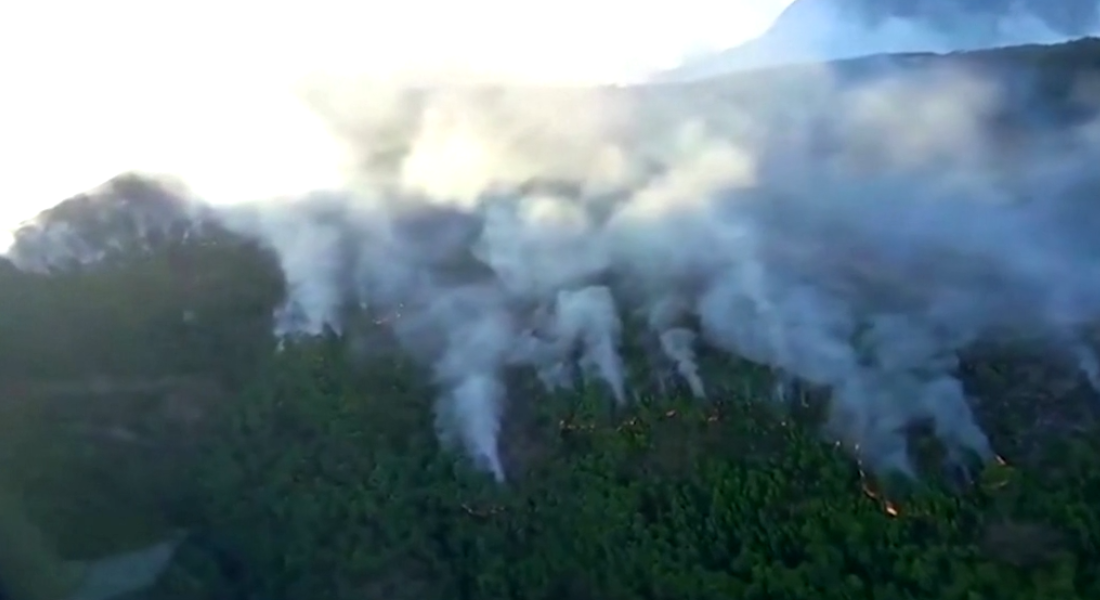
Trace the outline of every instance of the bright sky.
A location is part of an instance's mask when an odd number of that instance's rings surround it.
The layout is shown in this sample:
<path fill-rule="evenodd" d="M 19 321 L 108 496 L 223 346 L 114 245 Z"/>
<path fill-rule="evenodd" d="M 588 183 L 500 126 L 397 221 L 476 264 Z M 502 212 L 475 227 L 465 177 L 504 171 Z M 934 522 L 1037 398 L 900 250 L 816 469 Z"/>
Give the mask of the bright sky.
<path fill-rule="evenodd" d="M 223 197 L 300 191 L 338 179 L 336 151 L 319 126 L 288 91 L 292 83 L 315 72 L 380 75 L 419 71 L 456 70 L 545 82 L 626 80 L 655 69 L 671 67 L 688 54 L 731 46 L 760 33 L 791 0 L 644 0 L 392 0 L 388 2 L 333 0 L 14 0 L 0 4 L 0 223 L 0 249 L 4 230 L 69 196 L 131 168 L 178 174 L 202 193 Z"/>

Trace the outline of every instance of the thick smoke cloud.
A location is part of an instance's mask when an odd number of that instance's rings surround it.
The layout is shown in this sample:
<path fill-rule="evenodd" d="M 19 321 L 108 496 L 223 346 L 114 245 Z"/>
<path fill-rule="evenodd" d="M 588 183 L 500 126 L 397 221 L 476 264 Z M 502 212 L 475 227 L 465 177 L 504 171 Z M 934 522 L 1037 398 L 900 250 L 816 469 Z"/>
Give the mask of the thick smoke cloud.
<path fill-rule="evenodd" d="M 1079 190 L 1097 153 L 1087 130 L 1069 133 L 1060 152 L 1040 145 L 1011 154 L 999 152 L 988 125 L 1005 101 L 999 87 L 972 72 L 935 70 L 846 87 L 823 68 L 791 83 L 736 89 L 716 85 L 687 88 L 373 90 L 368 101 L 337 84 L 324 89 L 318 109 L 356 153 L 359 190 L 341 198 L 258 205 L 253 230 L 278 249 L 294 291 L 287 312 L 305 316 L 294 325 L 314 331 L 325 325 L 340 328 L 341 307 L 349 298 L 379 314 L 391 314 L 399 341 L 432 366 L 440 391 L 438 418 L 441 435 L 463 445 L 487 470 L 504 479 L 496 434 L 510 398 L 501 376 L 509 368 L 532 368 L 549 388 L 570 387 L 581 376 L 601 383 L 619 403 L 630 399 L 621 356 L 625 321 L 636 322 L 697 397 L 708 394 L 694 359 L 700 342 L 833 390 L 830 429 L 877 468 L 913 472 L 902 431 L 912 421 L 929 420 L 954 457 L 993 455 L 954 373 L 960 350 L 981 339 L 1022 337 L 1056 346 L 1095 380 L 1097 366 L 1084 332 L 1100 314 L 1100 291 Z M 324 207 L 339 206 L 339 218 L 322 219 Z"/>
<path fill-rule="evenodd" d="M 539 89 L 481 88 L 384 88 L 328 81 L 313 88 L 314 105 L 355 156 L 355 182 L 345 191 L 220 208 L 219 216 L 234 229 L 264 239 L 278 254 L 292 292 L 279 313 L 279 335 L 355 330 L 342 320 L 351 306 L 364 310 L 430 371 L 438 388 L 437 423 L 441 437 L 499 479 L 507 477 L 497 438 L 508 405 L 528 401 L 505 386 L 505 372 L 526 369 L 552 390 L 588 381 L 622 404 L 634 398 L 622 355 L 625 344 L 639 343 L 700 400 L 715 394 L 695 360 L 704 347 L 771 366 L 782 374 L 832 391 L 828 432 L 855 450 L 873 468 L 913 473 L 903 428 L 914 421 L 930 421 L 956 461 L 994 456 L 955 374 L 960 352 L 978 341 L 1021 339 L 1053 349 L 1095 383 L 1099 370 L 1088 332 L 1100 316 L 1100 239 L 1094 235 L 1100 214 L 1090 199 L 1100 139 L 1097 126 L 1074 126 L 1053 134 L 1040 114 L 1003 119 L 1015 104 L 1002 81 L 960 68 L 931 68 L 851 84 L 824 67 L 780 75 L 678 87 Z"/>

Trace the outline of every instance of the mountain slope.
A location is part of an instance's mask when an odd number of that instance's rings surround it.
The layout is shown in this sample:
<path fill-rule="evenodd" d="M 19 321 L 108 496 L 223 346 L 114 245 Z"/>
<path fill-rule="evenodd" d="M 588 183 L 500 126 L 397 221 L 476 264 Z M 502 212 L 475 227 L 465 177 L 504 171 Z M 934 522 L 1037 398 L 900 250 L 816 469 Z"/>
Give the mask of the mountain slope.
<path fill-rule="evenodd" d="M 208 213 L 158 181 L 125 176 L 45 214 L 19 236 L 25 271 L 0 260 L 0 467 L 29 497 L 32 512 L 67 553 L 87 556 L 150 540 L 142 521 L 192 532 L 166 582 L 165 599 L 479 600 L 484 598 L 1097 598 L 1097 403 L 1073 351 L 1096 346 L 1097 41 L 941 57 L 923 54 L 747 73 L 690 85 L 595 90 L 444 90 L 388 121 L 391 145 L 368 144 L 366 172 L 401 172 L 411 154 L 431 181 L 484 174 L 476 159 L 500 159 L 488 192 L 455 199 L 443 185 L 410 191 L 379 186 L 385 198 L 341 195 L 257 206 L 233 215 L 238 229 L 221 228 L 224 213 Z M 875 447 L 853 461 L 846 446 L 821 443 L 824 404 L 834 397 L 856 400 L 843 405 L 835 423 L 881 427 L 912 452 L 927 487 L 898 483 L 896 506 L 867 473 Z M 340 311 L 320 312 L 321 334 L 278 338 L 274 315 L 290 296 Z M 452 452 L 471 446 L 469 430 L 499 445 L 509 484 L 502 487 Z M 641 156 L 637 187 L 592 190 L 593 166 Z M 971 406 L 990 443 L 1012 466 L 929 433 L 960 436 Z M 1025 331 L 1027 348 L 974 345 L 958 333 Z M 632 204 L 640 226 L 625 240 L 598 230 Z M 678 315 L 677 298 L 651 295 L 704 288 L 710 301 Z M 586 109 L 606 109 L 611 125 L 583 138 Z M 947 419 L 930 424 L 903 412 L 948 408 Z M 560 372 L 547 372 L 538 354 L 563 353 Z M 528 129 L 535 108 L 550 106 L 555 117 Z M 752 149 L 759 169 L 746 178 L 744 153 Z M 944 75 L 967 73 L 984 85 Z"/>

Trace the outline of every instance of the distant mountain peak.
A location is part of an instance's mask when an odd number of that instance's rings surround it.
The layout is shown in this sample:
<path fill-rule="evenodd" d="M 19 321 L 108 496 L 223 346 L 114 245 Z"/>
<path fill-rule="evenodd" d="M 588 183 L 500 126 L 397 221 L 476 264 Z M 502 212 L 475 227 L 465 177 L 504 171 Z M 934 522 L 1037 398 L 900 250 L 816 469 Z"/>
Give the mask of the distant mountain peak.
<path fill-rule="evenodd" d="M 794 0 L 763 35 L 739 46 L 688 61 L 679 67 L 656 77 L 662 81 L 697 79 L 721 75 L 733 71 L 795 63 L 827 61 L 890 53 L 936 52 L 941 53 L 1016 45 L 1057 43 L 1100 33 L 1100 0 L 852 0 Z"/>
<path fill-rule="evenodd" d="M 1027 16 L 1033 18 L 1054 32 L 1072 36 L 1084 36 L 1094 29 L 1100 21 L 1100 3 L 1095 0 L 1061 0 L 1057 1 L 1029 0 L 824 0 L 842 12 L 855 18 L 864 19 L 867 24 L 874 25 L 891 18 L 912 19 L 949 26 L 962 20 Z M 804 4 L 809 0 L 795 0 L 795 4 Z M 819 3 L 823 0 L 811 0 Z"/>

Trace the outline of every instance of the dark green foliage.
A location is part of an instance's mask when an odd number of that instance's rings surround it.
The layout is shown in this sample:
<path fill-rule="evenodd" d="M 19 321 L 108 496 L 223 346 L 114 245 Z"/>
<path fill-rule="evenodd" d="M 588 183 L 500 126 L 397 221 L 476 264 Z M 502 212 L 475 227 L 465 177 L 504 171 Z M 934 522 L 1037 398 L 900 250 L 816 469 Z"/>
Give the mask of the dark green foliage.
<path fill-rule="evenodd" d="M 5 484 L 34 499 L 23 503 L 48 534 L 59 540 L 70 556 L 84 558 L 138 546 L 156 540 L 175 524 L 182 469 L 192 460 L 203 415 L 247 381 L 272 354 L 272 313 L 284 292 L 279 268 L 270 253 L 225 231 L 210 227 L 203 235 L 159 240 L 148 250 L 119 254 L 91 268 L 72 266 L 47 275 L 19 271 L 6 261 L 0 262 L 0 462 Z"/>
<path fill-rule="evenodd" d="M 272 311 L 284 294 L 282 278 L 274 256 L 225 232 L 216 231 L 204 236 L 166 242 L 155 252 L 134 252 L 89 269 L 76 267 L 48 275 L 22 272 L 0 266 L 0 354 L 0 376 L 13 380 L 102 376 L 133 377 L 170 374 L 215 373 L 228 380 L 239 379 L 271 348 Z"/>
<path fill-rule="evenodd" d="M 542 414 L 532 415 L 524 436 L 544 446 L 516 480 L 500 488 L 439 449 L 429 435 L 427 392 L 391 373 L 367 387 L 330 342 L 296 344 L 227 413 L 222 431 L 195 478 L 205 486 L 194 507 L 205 523 L 165 583 L 164 597 L 466 599 L 893 598 L 1090 598 L 1100 591 L 1100 581 L 1090 567 L 1100 556 L 1100 517 L 1088 499 L 1100 491 L 1097 445 L 1090 440 L 1056 445 L 1061 468 L 1047 472 L 994 465 L 965 493 L 954 495 L 932 481 L 897 500 L 898 517 L 891 515 L 852 461 L 770 406 L 735 395 L 710 404 L 650 400 L 612 417 L 606 399 L 593 391 L 563 403 L 540 402 Z M 375 374 L 390 372 L 389 364 L 371 365 Z"/>

